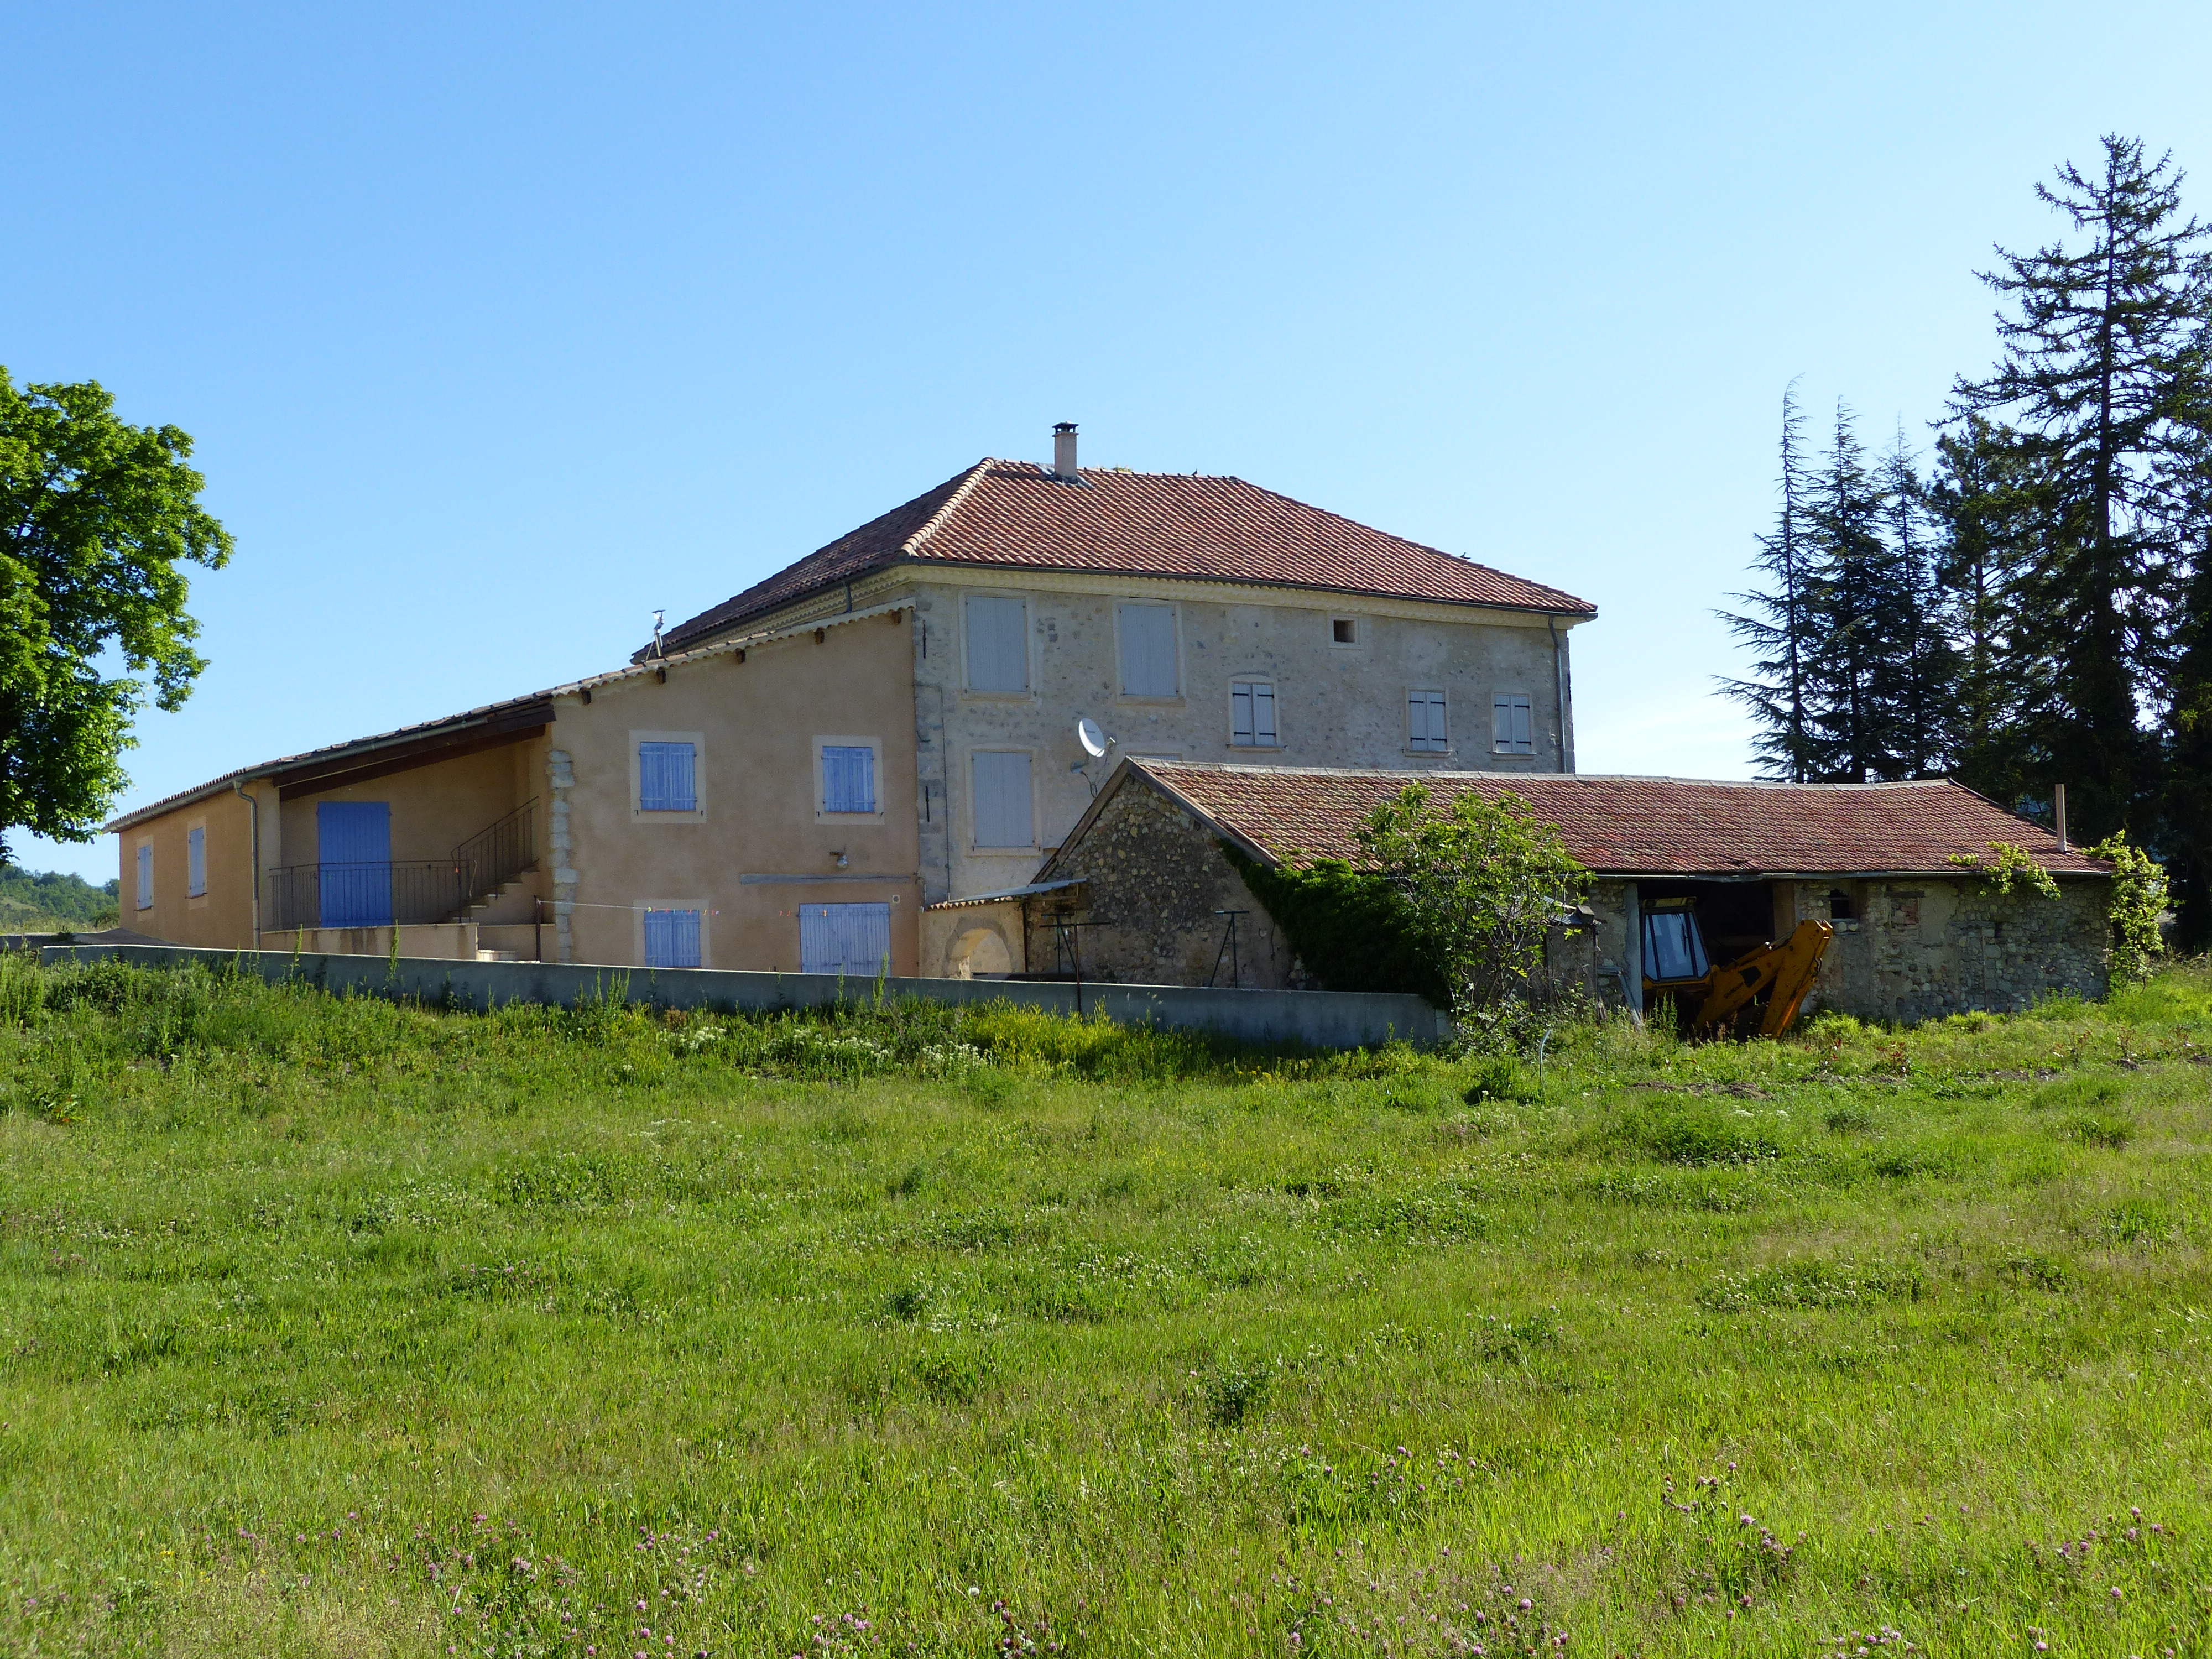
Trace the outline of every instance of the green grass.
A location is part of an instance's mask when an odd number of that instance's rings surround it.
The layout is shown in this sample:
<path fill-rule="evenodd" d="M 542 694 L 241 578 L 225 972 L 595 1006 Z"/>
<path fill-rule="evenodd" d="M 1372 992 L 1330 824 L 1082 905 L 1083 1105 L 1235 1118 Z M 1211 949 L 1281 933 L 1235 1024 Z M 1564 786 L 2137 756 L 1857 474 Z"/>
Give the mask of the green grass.
<path fill-rule="evenodd" d="M 2113 1000 L 1893 1031 L 1822 1019 L 1790 1042 L 1681 1048 L 1618 1024 L 1572 1033 L 1540 1069 L 1410 1053 L 1286 1058 L 1000 1010 L 860 1009 L 830 1020 L 662 1017 L 615 1004 L 470 1016 L 191 975 L 5 963 L 0 986 L 0 1652 L 1289 1655 L 1550 1652 L 1682 1654 L 2204 1652 L 2212 1611 L 2212 1439 L 2205 1395 L 2211 1329 L 2212 973 L 2183 969 Z"/>

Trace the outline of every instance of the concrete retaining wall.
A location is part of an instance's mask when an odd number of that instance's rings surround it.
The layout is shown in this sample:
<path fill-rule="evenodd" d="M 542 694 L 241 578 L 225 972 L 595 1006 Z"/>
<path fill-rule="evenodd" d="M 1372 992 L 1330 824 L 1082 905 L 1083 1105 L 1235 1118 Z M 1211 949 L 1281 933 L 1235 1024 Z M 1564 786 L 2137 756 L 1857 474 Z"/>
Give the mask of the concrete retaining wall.
<path fill-rule="evenodd" d="M 562 1006 L 619 991 L 634 1002 L 662 1006 L 751 1012 L 871 1001 L 876 982 L 836 976 L 710 969 L 629 969 L 533 962 L 507 963 L 266 951 L 233 951 L 168 945 L 88 945 L 45 947 L 42 963 L 112 959 L 139 966 L 232 965 L 274 982 L 294 978 L 333 993 L 409 997 L 479 1010 L 517 1001 Z M 1394 1039 L 1431 1042 L 1442 1031 L 1438 1011 L 1412 995 L 1101 984 L 893 978 L 882 981 L 885 999 L 915 997 L 960 1005 L 1001 1000 L 1061 1013 L 1103 1016 L 1121 1024 L 1214 1033 L 1255 1043 L 1301 1043 L 1324 1049 L 1374 1046 Z"/>

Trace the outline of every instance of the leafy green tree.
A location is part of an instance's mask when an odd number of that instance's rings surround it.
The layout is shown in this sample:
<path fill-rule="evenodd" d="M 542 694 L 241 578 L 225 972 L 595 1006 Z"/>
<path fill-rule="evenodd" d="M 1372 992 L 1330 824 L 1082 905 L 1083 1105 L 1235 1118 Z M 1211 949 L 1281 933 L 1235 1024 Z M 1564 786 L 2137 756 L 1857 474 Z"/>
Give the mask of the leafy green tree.
<path fill-rule="evenodd" d="M 126 780 L 121 764 L 133 715 L 149 694 L 161 709 L 179 708 L 205 662 L 191 647 L 199 629 L 185 610 L 188 589 L 181 562 L 220 568 L 233 550 L 230 534 L 198 502 L 204 479 L 186 464 L 192 440 L 176 427 L 135 428 L 115 416 L 112 397 L 97 383 L 27 385 L 19 390 L 0 368 L 0 859 L 5 859 L 5 831 L 20 826 L 59 840 L 88 841 Z"/>
<path fill-rule="evenodd" d="M 1441 971 L 1455 1013 L 1463 1018 L 1496 1009 L 1536 988 L 1549 932 L 1586 890 L 1591 874 L 1571 856 L 1557 828 L 1538 821 L 1527 800 L 1506 793 L 1494 803 L 1469 790 L 1441 807 L 1425 787 L 1415 782 L 1369 815 L 1356 834 L 1364 858 L 1392 880 L 1402 899 L 1417 936 Z"/>
<path fill-rule="evenodd" d="M 2106 136 L 2100 167 L 2087 174 L 2069 163 L 2037 194 L 2086 238 L 2078 247 L 2053 243 L 2028 254 L 1998 250 L 1999 267 L 1983 277 L 2003 299 L 1997 319 L 2002 355 L 1988 377 L 1957 382 L 1952 396 L 1957 415 L 2003 421 L 2022 435 L 2021 459 L 2034 468 L 2036 526 L 2016 586 L 2012 648 L 2033 665 L 2021 684 L 2022 732 L 2039 786 L 2066 781 L 2084 841 L 2129 826 L 2158 799 L 2159 753 L 2145 711 L 2162 700 L 2167 608 L 2188 560 L 2183 537 L 2194 463 L 2183 396 L 2193 354 L 2201 352 L 2211 277 L 2203 227 L 2180 215 L 2180 173 L 2166 156 L 2150 161 L 2140 141 Z"/>

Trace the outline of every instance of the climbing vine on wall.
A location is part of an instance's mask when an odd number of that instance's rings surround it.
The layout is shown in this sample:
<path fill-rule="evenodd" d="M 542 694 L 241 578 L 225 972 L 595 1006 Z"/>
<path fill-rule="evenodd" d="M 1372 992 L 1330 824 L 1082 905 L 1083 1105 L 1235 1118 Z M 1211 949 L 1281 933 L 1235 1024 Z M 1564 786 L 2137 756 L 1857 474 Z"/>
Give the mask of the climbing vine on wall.
<path fill-rule="evenodd" d="M 2115 983 L 2139 981 L 2150 974 L 2153 958 L 2165 951 L 2160 921 L 2168 902 L 2168 883 L 2164 868 L 2142 850 L 2130 844 L 2123 830 L 2086 851 L 2088 857 L 2112 861 L 2115 867 L 2107 910 L 2113 933 L 2111 972 Z"/>
<path fill-rule="evenodd" d="M 1222 851 L 1289 942 L 1309 972 L 1331 991 L 1413 992 L 1443 1007 L 1450 1000 L 1439 969 L 1418 946 L 1410 914 L 1389 881 L 1381 874 L 1359 870 L 1343 860 L 1318 859 L 1303 867 L 1263 866 L 1225 842 Z"/>
<path fill-rule="evenodd" d="M 1981 896 L 2010 896 L 2015 884 L 2022 885 L 2045 898 L 2056 899 L 2060 896 L 2057 882 L 2024 848 L 2010 842 L 1992 842 L 1989 844 L 1995 855 L 1994 862 L 1985 866 L 1979 854 L 1951 854 L 1948 861 L 1963 869 L 1989 874 L 1990 880 L 1981 890 Z"/>

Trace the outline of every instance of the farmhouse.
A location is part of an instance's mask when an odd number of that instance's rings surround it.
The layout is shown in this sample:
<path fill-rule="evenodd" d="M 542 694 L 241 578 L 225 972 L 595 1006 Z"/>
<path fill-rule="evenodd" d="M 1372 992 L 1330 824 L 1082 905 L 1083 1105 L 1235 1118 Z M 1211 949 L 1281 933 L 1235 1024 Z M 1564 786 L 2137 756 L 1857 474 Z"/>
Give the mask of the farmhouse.
<path fill-rule="evenodd" d="M 1725 961 L 1818 919 L 1836 929 L 1808 1008 L 1824 1006 L 1869 1018 L 1911 1021 L 1972 1009 L 2016 1009 L 2057 989 L 2096 996 L 2106 988 L 2110 866 L 2063 848 L 2054 835 L 1953 782 L 1790 785 L 1629 777 L 1434 770 L 1415 775 L 1443 799 L 1463 791 L 1520 795 L 1598 878 L 1589 904 L 1596 926 L 1554 940 L 1554 964 L 1604 1001 L 1641 1007 L 1647 975 L 1645 917 L 1669 901 L 1691 902 L 1714 961 Z M 1307 963 L 1238 871 L 1238 857 L 1267 869 L 1326 856 L 1358 861 L 1357 823 L 1410 781 L 1407 771 L 1131 761 L 1120 765 L 1061 845 L 1020 890 L 934 905 L 925 915 L 925 939 L 948 960 L 1008 960 L 1022 969 L 1161 983 L 1285 986 L 1333 982 L 1328 963 Z M 2059 897 L 1999 894 L 1954 859 L 1990 859 L 1994 842 L 2020 846 L 2057 880 Z"/>
<path fill-rule="evenodd" d="M 1006 963 L 923 949 L 922 907 L 1024 884 L 1085 811 L 1117 757 L 1396 769 L 1478 766 L 1513 776 L 1572 771 L 1571 631 L 1595 611 L 1573 595 L 1392 535 L 1233 478 L 1079 467 L 1073 428 L 1057 430 L 1053 465 L 987 459 L 661 635 L 619 669 L 436 720 L 237 769 L 116 820 L 125 927 L 179 944 L 380 952 L 465 957 L 486 953 L 607 964 L 911 974 L 1006 971 Z"/>

